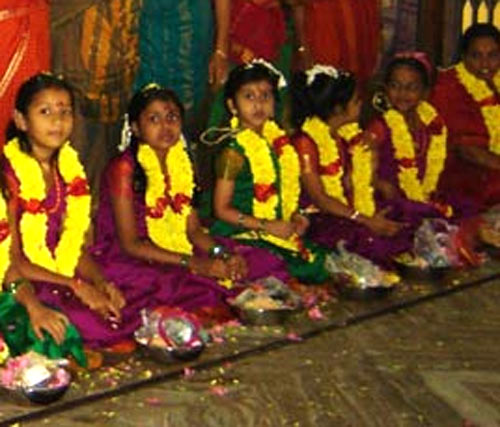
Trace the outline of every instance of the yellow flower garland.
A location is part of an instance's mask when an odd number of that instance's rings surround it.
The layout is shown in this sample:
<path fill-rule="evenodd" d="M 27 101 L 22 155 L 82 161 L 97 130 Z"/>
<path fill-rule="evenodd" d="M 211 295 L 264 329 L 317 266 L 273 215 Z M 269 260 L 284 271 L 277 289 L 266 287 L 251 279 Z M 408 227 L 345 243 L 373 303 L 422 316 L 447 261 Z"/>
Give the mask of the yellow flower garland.
<path fill-rule="evenodd" d="M 416 165 L 415 150 L 413 139 L 403 115 L 395 109 L 390 109 L 384 114 L 384 118 L 391 132 L 391 138 L 395 153 L 395 156 L 399 163 L 399 167 L 398 178 L 400 187 L 408 199 L 421 202 L 429 202 L 432 194 L 435 190 L 440 176 L 443 169 L 446 157 L 446 151 L 447 129 L 443 123 L 439 134 L 432 135 L 427 152 L 425 173 L 422 182 L 418 177 L 418 169 Z M 424 125 L 428 126 L 438 117 L 438 113 L 432 105 L 426 102 L 420 102 L 417 108 L 417 114 Z M 409 162 L 409 165 L 405 165 L 404 162 Z"/>
<path fill-rule="evenodd" d="M 0 283 L 3 283 L 6 272 L 10 264 L 10 253 L 11 237 L 9 227 L 7 209 L 7 205 L 4 198 L 0 194 Z"/>
<path fill-rule="evenodd" d="M 366 216 L 373 216 L 376 209 L 373 193 L 372 178 L 373 178 L 372 161 L 372 152 L 366 145 L 358 142 L 354 143 L 357 138 L 361 135 L 362 131 L 358 123 L 350 123 L 339 128 L 337 132 L 339 136 L 351 144 L 353 170 L 351 179 L 353 184 L 353 208 Z M 341 164 L 336 141 L 331 137 L 329 126 L 317 117 L 313 117 L 306 120 L 301 128 L 305 132 L 315 141 L 318 148 L 320 165 L 324 167 L 335 164 L 339 161 L 338 172 L 333 175 L 327 174 L 322 174 L 321 179 L 327 194 L 343 203 L 345 206 L 349 204 L 345 195 L 342 183 L 342 179 L 344 171 Z"/>
<path fill-rule="evenodd" d="M 462 61 L 455 68 L 457 75 L 459 81 L 476 102 L 480 104 L 485 101 L 495 97 L 493 92 L 484 80 L 478 78 L 468 71 Z M 489 134 L 489 150 L 496 155 L 500 155 L 500 105 L 484 105 L 479 107 L 487 130 Z M 493 80 L 498 92 L 500 92 L 500 71 L 498 71 Z"/>
<path fill-rule="evenodd" d="M 20 183 L 19 196 L 25 208 L 20 221 L 20 232 L 24 254 L 33 263 L 52 271 L 68 277 L 73 277 L 81 255 L 86 233 L 90 224 L 90 218 L 91 200 L 85 173 L 76 151 L 66 142 L 60 149 L 58 155 L 58 170 L 61 175 L 66 186 L 66 192 L 61 196 L 66 198 L 66 211 L 58 244 L 53 255 L 47 246 L 46 239 L 48 224 L 48 218 L 47 213 L 42 204 L 47 195 L 41 168 L 37 160 L 21 150 L 17 139 L 13 139 L 5 146 L 4 151 Z"/>
<path fill-rule="evenodd" d="M 170 180 L 170 186 L 168 190 L 158 157 L 152 148 L 146 144 L 140 144 L 138 151 L 137 158 L 147 177 L 147 185 L 145 197 L 146 206 L 151 213 L 146 215 L 146 224 L 149 238 L 157 245 L 166 250 L 191 255 L 194 251 L 187 234 L 187 220 L 192 211 L 191 204 L 194 188 L 194 175 L 192 165 L 187 152 L 181 140 L 170 148 L 165 159 L 167 172 Z"/>
<path fill-rule="evenodd" d="M 273 121 L 268 120 L 263 127 L 262 136 L 250 129 L 244 129 L 237 134 L 236 141 L 243 150 L 249 162 L 254 181 L 254 185 L 258 185 L 269 188 L 274 187 L 276 191 L 264 200 L 259 200 L 254 195 L 253 202 L 253 215 L 258 218 L 273 220 L 277 218 L 277 208 L 281 199 L 282 219 L 289 222 L 292 214 L 297 210 L 300 192 L 300 168 L 298 156 L 293 147 L 288 143 L 281 146 L 278 150 L 280 188 L 276 188 L 278 179 L 271 155 L 272 145 L 275 141 L 286 136 L 285 132 Z M 261 238 L 275 245 L 294 252 L 304 252 L 301 239 L 294 235 L 288 241 L 267 233 L 260 233 Z M 237 236 L 241 238 L 255 238 L 255 233 L 248 232 Z M 236 123 L 232 123 L 233 128 Z"/>

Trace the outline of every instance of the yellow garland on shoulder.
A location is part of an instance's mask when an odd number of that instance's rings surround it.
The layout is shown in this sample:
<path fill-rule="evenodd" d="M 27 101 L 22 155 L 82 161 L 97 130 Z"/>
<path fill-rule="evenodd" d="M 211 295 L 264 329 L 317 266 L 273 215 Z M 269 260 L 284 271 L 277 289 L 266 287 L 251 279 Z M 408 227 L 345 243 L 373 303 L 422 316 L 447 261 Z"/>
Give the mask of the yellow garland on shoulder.
<path fill-rule="evenodd" d="M 289 143 L 283 146 L 278 154 L 279 170 L 276 172 L 271 153 L 272 145 L 275 140 L 286 135 L 284 131 L 274 122 L 268 120 L 263 127 L 263 137 L 250 129 L 245 129 L 239 132 L 236 137 L 237 144 L 243 149 L 245 157 L 248 159 L 253 177 L 254 186 L 259 185 L 265 188 L 275 188 L 276 192 L 271 194 L 263 201 L 254 196 L 253 201 L 253 215 L 258 218 L 269 220 L 277 219 L 277 208 L 281 198 L 282 219 L 289 221 L 293 213 L 297 210 L 300 191 L 300 168 L 298 156 L 293 147 Z M 305 253 L 301 239 L 294 235 L 288 241 L 267 233 L 249 231 L 238 235 L 237 238 L 250 239 L 263 239 L 277 246 L 291 251 Z M 278 172 L 281 184 L 280 188 L 276 188 L 277 184 Z"/>
<path fill-rule="evenodd" d="M 476 102 L 480 104 L 490 99 L 495 99 L 494 93 L 485 81 L 478 78 L 468 71 L 461 61 L 455 68 L 457 75 L 459 81 Z M 495 105 L 482 105 L 480 108 L 484 123 L 489 135 L 489 151 L 500 156 L 500 105 L 496 102 Z M 494 85 L 500 94 L 500 70 L 495 74 L 494 81 Z"/>
<path fill-rule="evenodd" d="M 336 173 L 321 173 L 321 179 L 327 194 L 347 206 L 349 203 L 345 195 L 342 180 L 344 172 L 341 162 L 336 140 L 331 136 L 329 126 L 316 116 L 306 120 L 302 128 L 315 142 L 317 146 L 320 160 L 320 167 L 326 169 L 335 165 Z M 372 167 L 372 154 L 370 149 L 361 143 L 354 143 L 351 147 L 353 170 L 351 178 L 353 185 L 353 208 L 366 216 L 373 216 L 376 208 L 373 196 L 372 178 L 373 174 Z M 363 133 L 358 123 L 350 123 L 341 127 L 337 132 L 349 145 Z"/>
<path fill-rule="evenodd" d="M 30 210 L 24 209 L 20 222 L 20 231 L 23 250 L 27 258 L 35 264 L 68 277 L 73 277 L 82 252 L 86 233 L 90 224 L 90 215 L 91 201 L 84 169 L 78 158 L 77 152 L 66 142 L 60 149 L 58 155 L 58 170 L 61 175 L 66 186 L 66 192 L 60 196 L 66 197 L 66 211 L 58 244 L 53 254 L 47 246 L 46 239 L 48 224 L 48 218 L 46 210 L 42 208 Z M 23 202 L 29 205 L 41 207 L 47 195 L 45 183 L 40 165 L 36 159 L 21 150 L 17 139 L 13 139 L 6 144 L 4 151 L 20 183 L 20 192 L 19 196 Z M 71 191 L 72 185 L 78 185 L 79 191 Z"/>
<path fill-rule="evenodd" d="M 194 189 L 194 175 L 192 165 L 187 152 L 180 139 L 169 149 L 165 160 L 167 173 L 170 181 L 170 186 L 168 190 L 158 157 L 152 148 L 146 144 L 140 144 L 138 151 L 137 158 L 144 171 L 147 178 L 147 184 L 145 196 L 146 207 L 152 210 L 156 210 L 159 214 L 152 216 L 146 214 L 146 224 L 149 238 L 158 246 L 169 251 L 191 255 L 194 251 L 187 234 L 187 220 L 192 211 L 191 203 Z M 177 207 L 174 206 L 180 200 Z"/>
<path fill-rule="evenodd" d="M 316 116 L 306 119 L 301 129 L 310 136 L 315 142 L 318 148 L 320 167 L 326 168 L 332 165 L 338 164 L 338 171 L 334 174 L 321 174 L 321 180 L 327 194 L 331 197 L 336 199 L 345 205 L 349 205 L 345 196 L 342 181 L 344 171 L 340 161 L 340 157 L 335 139 L 331 137 L 329 126 Z"/>
<path fill-rule="evenodd" d="M 7 209 L 7 205 L 2 195 L 0 195 L 0 284 L 4 282 L 5 274 L 10 264 L 10 255 L 11 237 L 9 227 Z"/>
<path fill-rule="evenodd" d="M 337 131 L 338 135 L 344 139 L 350 146 L 350 151 L 352 158 L 352 169 L 351 180 L 353 187 L 353 200 L 354 210 L 359 212 L 364 215 L 370 217 L 374 215 L 376 210 L 376 203 L 373 195 L 374 191 L 372 183 L 373 179 L 373 157 L 371 149 L 367 145 L 361 141 L 357 141 L 363 132 L 358 123 L 350 123 L 340 127 Z"/>
<path fill-rule="evenodd" d="M 416 159 L 414 142 L 406 122 L 402 114 L 394 109 L 390 109 L 383 115 L 386 123 L 391 131 L 391 141 L 394 148 L 395 156 L 399 164 L 398 178 L 400 187 L 408 199 L 421 202 L 429 202 L 432 194 L 435 190 L 440 176 L 443 169 L 446 157 L 447 127 L 442 124 L 440 133 L 432 135 L 426 156 L 426 169 L 422 182 L 418 177 L 418 169 L 416 165 Z M 428 126 L 438 117 L 438 113 L 432 105 L 426 102 L 420 102 L 417 108 L 417 114 L 424 125 Z"/>

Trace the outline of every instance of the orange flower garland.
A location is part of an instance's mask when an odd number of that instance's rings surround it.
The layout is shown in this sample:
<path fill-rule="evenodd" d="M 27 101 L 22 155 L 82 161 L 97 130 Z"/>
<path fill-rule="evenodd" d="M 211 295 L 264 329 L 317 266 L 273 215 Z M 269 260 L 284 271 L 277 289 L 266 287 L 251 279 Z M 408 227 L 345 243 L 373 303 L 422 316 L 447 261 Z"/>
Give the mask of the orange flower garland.
<path fill-rule="evenodd" d="M 489 134 L 489 150 L 496 155 L 500 155 L 500 106 L 495 101 L 495 96 L 492 90 L 484 80 L 478 78 L 468 71 L 462 61 L 455 68 L 458 79 L 465 89 L 479 105 L 485 126 Z M 500 94 L 500 71 L 498 71 L 494 78 L 494 85 Z"/>
<path fill-rule="evenodd" d="M 400 187 L 408 199 L 421 202 L 429 202 L 432 194 L 435 190 L 446 160 L 446 151 L 447 129 L 434 107 L 426 102 L 421 102 L 417 108 L 417 114 L 424 125 L 428 127 L 435 125 L 436 131 L 432 133 L 431 140 L 426 155 L 426 167 L 424 176 L 421 181 L 418 177 L 418 169 L 416 163 L 415 145 L 407 124 L 401 113 L 394 109 L 388 110 L 383 116 L 391 132 L 391 140 L 399 167 L 398 178 Z"/>
<path fill-rule="evenodd" d="M 165 160 L 169 181 L 169 186 L 162 171 L 158 157 L 152 148 L 146 144 L 140 144 L 137 156 L 139 162 L 143 168 L 147 178 L 147 185 L 145 197 L 146 205 L 146 223 L 149 238 L 157 245 L 166 250 L 191 255 L 194 251 L 187 235 L 187 220 L 192 211 L 191 204 L 194 188 L 194 175 L 191 162 L 181 139 L 180 140 L 169 149 Z"/>
<path fill-rule="evenodd" d="M 15 172 L 20 184 L 19 195 L 24 210 L 20 220 L 20 234 L 24 253 L 30 261 L 51 271 L 69 277 L 73 277 L 81 255 L 86 233 L 90 224 L 90 212 L 91 200 L 87 180 L 83 167 L 78 158 L 77 152 L 66 142 L 60 149 L 58 155 L 58 170 L 61 175 L 66 186 L 66 190 L 62 196 L 66 198 L 66 210 L 61 233 L 56 249 L 53 253 L 47 248 L 46 239 L 48 227 L 48 217 L 49 211 L 43 205 L 47 195 L 41 168 L 37 160 L 21 150 L 17 138 L 7 142 L 4 151 L 6 156 Z"/>
<path fill-rule="evenodd" d="M 281 201 L 282 220 L 290 221 L 292 214 L 297 211 L 300 192 L 300 168 L 298 156 L 283 130 L 279 128 L 275 122 L 268 120 L 263 127 L 262 136 L 250 129 L 245 129 L 239 132 L 236 137 L 236 142 L 242 149 L 249 162 L 254 181 L 253 215 L 258 218 L 269 220 L 277 219 L 278 207 Z M 245 232 L 236 237 L 254 239 L 259 237 L 275 245 L 291 251 L 300 253 L 306 258 L 310 256 L 309 252 L 305 251 L 302 241 L 296 234 L 287 240 L 282 239 L 267 233 L 259 233 L 258 237 L 255 232 Z M 279 169 L 275 169 L 272 158 L 271 149 L 278 155 Z M 233 122 L 231 126 L 235 127 L 237 123 Z"/>
<path fill-rule="evenodd" d="M 339 128 L 337 134 L 349 144 L 352 157 L 353 170 L 351 179 L 353 184 L 353 208 L 366 216 L 372 216 L 376 210 L 373 194 L 372 179 L 373 175 L 372 164 L 372 154 L 369 148 L 361 142 L 362 130 L 357 123 L 349 123 Z M 331 136 L 329 126 L 317 117 L 307 118 L 301 129 L 314 140 L 318 149 L 321 169 L 321 180 L 327 194 L 345 205 L 349 205 L 342 183 L 344 171 L 335 139 Z"/>

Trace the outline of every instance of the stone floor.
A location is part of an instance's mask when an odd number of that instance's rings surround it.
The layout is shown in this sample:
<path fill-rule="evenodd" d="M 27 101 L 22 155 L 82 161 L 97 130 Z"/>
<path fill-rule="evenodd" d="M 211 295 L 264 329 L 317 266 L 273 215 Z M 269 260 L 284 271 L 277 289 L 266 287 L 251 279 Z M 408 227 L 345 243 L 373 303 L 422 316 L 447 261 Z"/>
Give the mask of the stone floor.
<path fill-rule="evenodd" d="M 208 348 L 198 361 L 188 365 L 159 365 L 138 356 L 80 378 L 62 400 L 51 407 L 22 407 L 6 402 L 0 404 L 0 422 L 6 425 L 19 421 L 22 425 L 87 426 L 404 426 L 500 426 L 500 311 L 497 303 L 500 299 L 499 264 L 492 263 L 479 270 L 450 275 L 438 283 L 421 280 L 409 280 L 396 292 L 381 301 L 337 301 L 322 308 L 326 318 L 314 322 L 301 315 L 283 327 L 255 327 L 233 328 L 224 333 L 225 342 Z"/>

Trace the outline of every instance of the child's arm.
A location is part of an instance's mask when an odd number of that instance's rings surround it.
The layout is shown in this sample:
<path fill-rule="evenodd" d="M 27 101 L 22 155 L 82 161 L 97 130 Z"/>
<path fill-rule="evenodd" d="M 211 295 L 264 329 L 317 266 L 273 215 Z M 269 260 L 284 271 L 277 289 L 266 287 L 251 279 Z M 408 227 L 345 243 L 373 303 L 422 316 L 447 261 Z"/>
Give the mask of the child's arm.
<path fill-rule="evenodd" d="M 6 278 L 6 282 L 14 283 L 15 288 L 15 299 L 26 308 L 30 321 L 32 327 L 36 335 L 39 339 L 43 339 L 43 331 L 46 331 L 53 337 L 57 344 L 61 344 L 64 341 L 66 326 L 70 323 L 65 315 L 57 311 L 53 310 L 42 304 L 36 296 L 32 286 L 27 280 L 22 279 L 12 266 L 7 273 Z"/>
<path fill-rule="evenodd" d="M 217 160 L 217 170 L 218 178 L 216 181 L 214 193 L 214 212 L 216 217 L 231 224 L 251 230 L 263 231 L 284 239 L 288 239 L 294 232 L 295 227 L 291 222 L 280 220 L 265 220 L 250 215 L 244 214 L 235 208 L 232 203 L 234 194 L 235 180 L 235 168 L 234 163 L 242 162 L 242 158 L 240 154 L 231 149 L 226 149 Z"/>
<path fill-rule="evenodd" d="M 122 250 L 131 257 L 141 259 L 147 261 L 152 261 L 164 264 L 170 264 L 188 267 L 196 273 L 207 276 L 222 277 L 227 277 L 227 272 L 225 268 L 225 264 L 220 260 L 216 260 L 206 259 L 194 256 L 189 257 L 183 254 L 169 251 L 161 248 L 148 240 L 140 238 L 137 232 L 137 224 L 134 211 L 132 181 L 133 183 L 133 171 L 132 166 L 125 163 L 113 165 L 114 169 L 110 171 L 109 179 L 113 179 L 113 189 L 111 199 L 112 209 L 117 232 Z M 201 245 L 207 245 L 206 241 Z M 169 232 L 166 228 L 165 232 Z"/>
<path fill-rule="evenodd" d="M 230 23 L 230 0 L 214 0 L 215 6 L 216 37 L 215 44 L 211 57 L 209 67 L 209 83 L 210 83 L 217 87 L 221 86 L 226 80 L 228 71 L 229 29 Z"/>

